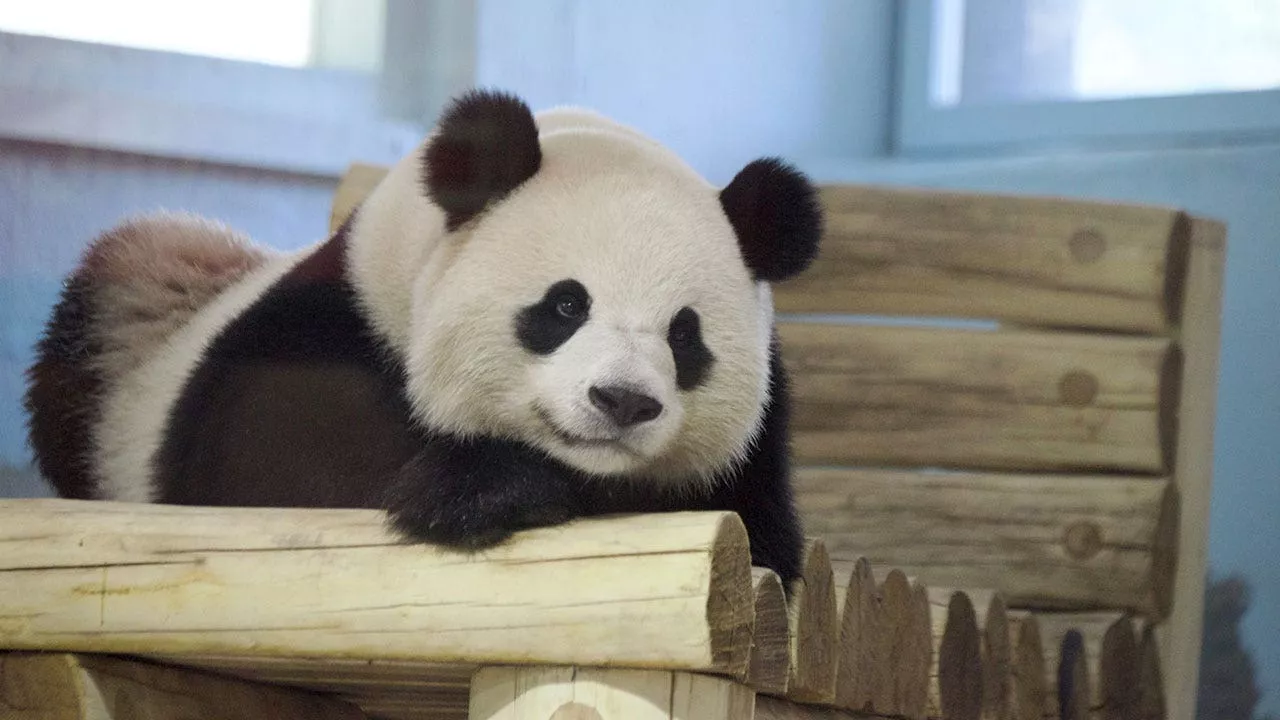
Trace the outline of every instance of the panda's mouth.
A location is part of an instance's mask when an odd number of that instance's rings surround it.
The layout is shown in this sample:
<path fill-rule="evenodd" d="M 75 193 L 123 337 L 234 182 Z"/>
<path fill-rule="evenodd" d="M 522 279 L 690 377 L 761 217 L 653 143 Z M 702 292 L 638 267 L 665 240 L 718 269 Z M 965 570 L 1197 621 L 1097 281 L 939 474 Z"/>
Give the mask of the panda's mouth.
<path fill-rule="evenodd" d="M 596 438 L 579 435 L 566 430 L 558 424 L 545 408 L 538 406 L 535 410 L 535 414 L 548 428 L 554 436 L 562 442 L 572 447 L 608 447 L 623 451 L 630 450 L 616 437 L 602 437 Z"/>

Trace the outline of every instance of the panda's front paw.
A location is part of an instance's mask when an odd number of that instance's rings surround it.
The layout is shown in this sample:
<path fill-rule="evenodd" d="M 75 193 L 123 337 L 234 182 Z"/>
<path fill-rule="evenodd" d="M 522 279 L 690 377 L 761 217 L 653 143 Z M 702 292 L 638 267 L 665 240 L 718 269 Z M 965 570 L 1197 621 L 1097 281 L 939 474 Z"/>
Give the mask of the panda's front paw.
<path fill-rule="evenodd" d="M 433 442 L 402 468 L 389 490 L 386 506 L 392 527 L 407 538 L 467 551 L 481 550 L 502 543 L 519 530 L 563 523 L 576 516 L 568 475 L 539 457 L 502 441 L 443 441 Z"/>

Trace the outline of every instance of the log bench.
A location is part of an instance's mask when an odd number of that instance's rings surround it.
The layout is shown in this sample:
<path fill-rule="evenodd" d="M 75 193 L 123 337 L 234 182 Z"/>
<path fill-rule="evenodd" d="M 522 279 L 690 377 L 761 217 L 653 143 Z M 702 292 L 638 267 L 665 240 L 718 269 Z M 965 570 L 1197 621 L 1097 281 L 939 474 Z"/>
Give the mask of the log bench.
<path fill-rule="evenodd" d="M 809 273 L 776 289 L 785 361 L 794 376 L 796 485 L 809 536 L 802 578 L 788 602 L 776 575 L 752 566 L 742 521 L 729 513 L 679 513 L 602 518 L 525 532 L 499 548 L 468 556 L 397 541 L 376 511 L 175 507 L 42 499 L 0 501 L 0 718 L 326 718 L 563 720 L 894 717 L 915 720 L 1192 719 L 1199 649 L 1225 228 L 1169 208 L 832 184 L 821 189 L 829 220 L 822 253 Z M 356 165 L 339 185 L 330 222 L 335 228 L 381 178 L 384 168 Z"/>

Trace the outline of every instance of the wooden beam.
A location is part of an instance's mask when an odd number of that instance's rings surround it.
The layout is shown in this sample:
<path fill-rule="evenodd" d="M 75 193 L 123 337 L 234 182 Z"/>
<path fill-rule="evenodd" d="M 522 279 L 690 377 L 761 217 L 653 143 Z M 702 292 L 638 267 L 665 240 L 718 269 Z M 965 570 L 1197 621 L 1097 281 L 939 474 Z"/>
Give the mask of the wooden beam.
<path fill-rule="evenodd" d="M 1226 228 L 1222 223 L 1196 218 L 1182 218 L 1189 240 L 1187 250 L 1187 282 L 1182 298 L 1183 318 L 1180 341 L 1184 357 L 1184 378 L 1179 405 L 1183 408 L 1178 428 L 1178 466 L 1174 477 L 1182 498 L 1182 517 L 1177 536 L 1181 553 L 1174 582 L 1175 614 L 1161 630 L 1162 664 L 1166 674 L 1168 710 L 1170 720 L 1193 720 L 1195 716 L 1205 583 L 1207 575 L 1207 554 L 1222 305 L 1223 277 L 1226 247 Z"/>
<path fill-rule="evenodd" d="M 1169 339 L 1022 331 L 992 331 L 782 322 L 779 327 L 785 361 L 793 377 L 793 443 L 799 461 L 812 465 L 892 466 L 1041 470 L 1114 470 L 1159 474 L 1172 468 L 1180 356 Z"/>
<path fill-rule="evenodd" d="M 882 567 L 896 567 L 926 583 L 946 587 L 985 587 L 1000 591 L 1010 606 L 1067 609 L 1129 608 L 1159 616 L 1169 609 L 1173 571 L 1176 566 L 1177 490 L 1166 480 L 1117 476 L 1050 476 L 804 469 L 796 474 L 797 499 L 809 532 L 823 537 L 837 562 L 863 556 Z"/>
<path fill-rule="evenodd" d="M 490 667 L 479 670 L 473 679 L 469 719 L 476 720 L 749 720 L 754 715 L 755 695 L 749 688 L 726 679 L 680 672 L 562 667 Z"/>
<path fill-rule="evenodd" d="M 401 542 L 384 529 L 384 513 L 373 511 L 209 508 L 46 500 L 0 500 L 0 647 L 164 655 L 231 655 L 252 666 L 256 658 L 328 657 L 429 662 L 585 663 L 696 670 L 740 676 L 747 670 L 753 609 L 747 536 L 740 520 L 732 513 L 671 513 L 580 521 L 524 533 L 500 547 L 470 555 Z"/>
<path fill-rule="evenodd" d="M 301 690 L 277 687 L 187 670 L 105 656 L 0 651 L 0 713 L 8 720 L 136 720 L 140 718 L 182 718 L 186 720 L 255 720 L 268 717 L 283 720 L 359 720 L 365 716 L 355 705 Z"/>
<path fill-rule="evenodd" d="M 775 297 L 780 311 L 992 318 L 1036 326 L 1085 327 L 1161 334 L 1177 323 L 1179 307 L 1173 301 L 1182 282 L 1176 210 L 1071 200 L 830 184 L 820 189 L 826 216 L 826 231 L 817 261 L 810 270 L 778 288 Z"/>

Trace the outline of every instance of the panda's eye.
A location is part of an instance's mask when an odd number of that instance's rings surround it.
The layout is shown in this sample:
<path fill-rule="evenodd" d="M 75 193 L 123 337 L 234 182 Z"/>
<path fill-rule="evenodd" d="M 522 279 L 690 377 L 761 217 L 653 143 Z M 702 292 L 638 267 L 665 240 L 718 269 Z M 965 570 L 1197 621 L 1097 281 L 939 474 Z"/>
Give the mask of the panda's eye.
<path fill-rule="evenodd" d="M 557 298 L 555 306 L 557 314 L 566 319 L 576 320 L 581 318 L 585 313 L 586 309 L 585 304 L 576 296 L 569 294 L 564 294 Z"/>

